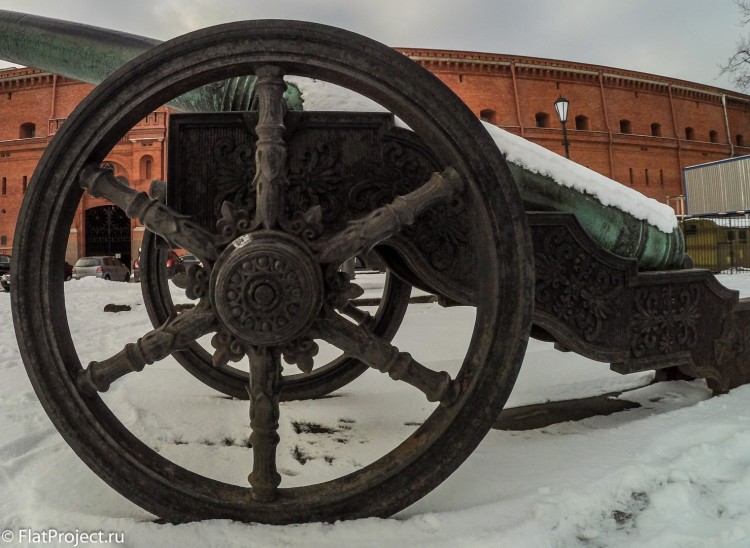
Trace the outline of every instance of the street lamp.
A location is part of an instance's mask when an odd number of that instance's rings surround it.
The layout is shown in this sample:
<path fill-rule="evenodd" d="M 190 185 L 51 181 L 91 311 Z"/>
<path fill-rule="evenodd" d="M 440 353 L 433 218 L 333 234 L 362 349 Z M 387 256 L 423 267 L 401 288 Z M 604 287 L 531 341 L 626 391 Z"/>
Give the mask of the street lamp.
<path fill-rule="evenodd" d="M 566 158 L 569 158 L 569 145 L 567 135 L 566 123 L 568 114 L 569 101 L 561 96 L 555 101 L 554 105 L 557 115 L 562 125 L 563 133 L 563 141 Z"/>

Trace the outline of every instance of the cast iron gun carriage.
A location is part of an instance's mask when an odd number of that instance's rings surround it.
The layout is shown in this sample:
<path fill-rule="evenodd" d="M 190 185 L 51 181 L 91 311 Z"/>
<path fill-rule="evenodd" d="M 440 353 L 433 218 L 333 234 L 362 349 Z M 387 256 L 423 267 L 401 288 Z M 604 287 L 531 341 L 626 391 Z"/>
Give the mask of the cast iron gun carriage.
<path fill-rule="evenodd" d="M 107 78 L 77 109 L 48 147 L 26 195 L 16 233 L 13 272 L 23 271 L 11 296 L 19 345 L 35 390 L 57 428 L 84 461 L 110 485 L 156 515 L 171 521 L 218 518 L 279 523 L 390 515 L 431 491 L 468 457 L 492 425 L 511 392 L 530 334 L 607 363 L 622 373 L 656 368 L 666 376 L 704 377 L 718 393 L 748 381 L 747 305 L 705 271 L 688 269 L 640 271 L 638 259 L 618 256 L 596 244 L 569 213 L 526 212 L 510 171 L 480 123 L 454 94 L 405 56 L 361 36 L 319 25 L 286 21 L 254 21 L 211 27 L 154 47 Z M 190 268 L 184 289 L 197 306 L 176 314 L 157 260 L 147 260 L 143 294 L 156 328 L 107 359 L 81 364 L 65 315 L 61 269 L 70 225 L 84 189 L 113 202 L 153 233 L 201 258 L 203 266 Z M 276 460 L 281 399 L 319 397 L 346 383 L 370 367 L 419 389 L 434 406 L 424 423 L 384 457 L 342 478 L 303 487 L 283 487 Z M 112 384 L 171 354 L 202 381 L 228 394 L 250 399 L 252 466 L 249 488 L 208 479 L 169 461 L 134 436 L 99 397 Z M 251 111 L 173 118 L 166 202 L 129 187 L 100 164 L 126 131 L 156 108 L 192 89 L 248 73 L 255 77 Z M 476 322 L 464 361 L 454 373 L 434 371 L 390 343 L 404 314 L 410 283 L 441 295 L 445 302 L 476 306 Z M 370 97 L 408 124 L 410 131 L 394 127 L 391 115 L 296 112 L 287 109 L 285 74 L 324 79 Z M 338 268 L 345 260 L 375 247 L 390 271 L 385 297 L 373 318 L 352 304 L 359 291 Z M 318 339 L 343 350 L 344 358 L 318 367 L 314 360 Z M 194 341 L 213 332 L 212 355 Z M 283 375 L 281 359 L 300 368 L 300 375 Z M 229 365 L 248 357 L 249 374 Z M 146 252 L 158 258 L 158 246 L 144 241 Z"/>

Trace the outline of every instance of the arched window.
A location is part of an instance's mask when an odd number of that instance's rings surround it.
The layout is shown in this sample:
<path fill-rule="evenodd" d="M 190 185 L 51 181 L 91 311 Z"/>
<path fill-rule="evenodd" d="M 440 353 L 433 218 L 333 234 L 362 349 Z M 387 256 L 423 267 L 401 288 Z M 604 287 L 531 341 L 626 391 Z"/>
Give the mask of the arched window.
<path fill-rule="evenodd" d="M 717 131 L 714 130 L 710 130 L 709 135 L 709 139 L 711 143 L 718 143 L 718 135 Z"/>
<path fill-rule="evenodd" d="M 151 180 L 153 176 L 153 159 L 150 155 L 146 155 L 141 158 L 140 163 L 140 177 L 145 180 Z"/>
<path fill-rule="evenodd" d="M 735 140 L 736 138 L 736 145 L 739 146 L 744 146 L 744 138 L 742 134 L 737 134 Z"/>
<path fill-rule="evenodd" d="M 23 139 L 32 138 L 36 137 L 36 128 L 34 123 L 28 122 L 21 125 L 19 129 L 19 138 Z"/>
<path fill-rule="evenodd" d="M 651 135 L 654 136 L 661 137 L 662 135 L 662 129 L 661 124 L 657 123 L 652 123 L 651 126 Z"/>
<path fill-rule="evenodd" d="M 685 130 L 685 136 L 686 140 L 695 140 L 695 132 L 694 128 L 690 127 L 686 127 Z"/>
<path fill-rule="evenodd" d="M 579 115 L 575 117 L 575 130 L 589 130 L 589 118 L 583 115 Z"/>
<path fill-rule="evenodd" d="M 483 109 L 480 113 L 480 119 L 485 122 L 493 124 L 497 123 L 496 122 L 496 112 L 491 109 Z"/>
<path fill-rule="evenodd" d="M 536 127 L 541 128 L 546 128 L 550 127 L 550 117 L 548 113 L 542 112 L 538 112 L 535 116 Z"/>
<path fill-rule="evenodd" d="M 619 121 L 620 129 L 620 133 L 627 134 L 633 133 L 632 132 L 631 121 L 624 119 Z"/>
<path fill-rule="evenodd" d="M 126 179 L 130 176 L 127 171 L 121 164 L 108 160 L 101 164 L 102 169 L 106 169 L 112 171 L 116 178 L 125 177 Z"/>

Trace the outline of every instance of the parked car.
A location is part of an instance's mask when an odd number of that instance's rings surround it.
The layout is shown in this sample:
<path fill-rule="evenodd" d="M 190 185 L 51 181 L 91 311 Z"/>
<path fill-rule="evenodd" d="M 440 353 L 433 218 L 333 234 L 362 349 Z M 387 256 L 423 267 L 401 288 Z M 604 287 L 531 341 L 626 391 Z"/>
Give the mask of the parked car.
<path fill-rule="evenodd" d="M 165 265 L 167 271 L 167 275 L 169 279 L 173 278 L 176 273 L 178 272 L 180 263 L 178 255 L 173 250 L 169 250 L 167 259 Z M 140 262 L 141 250 L 139 247 L 138 255 L 133 264 L 133 278 L 134 282 L 139 283 L 140 281 Z"/>
<path fill-rule="evenodd" d="M 10 292 L 10 273 L 9 275 L 11 257 L 8 255 L 0 254 L 0 287 L 5 291 Z"/>
<path fill-rule="evenodd" d="M 10 292 L 11 283 L 10 280 L 10 273 L 9 272 L 0 275 L 0 286 L 5 292 Z M 68 281 L 72 279 L 73 275 L 73 266 L 65 260 L 64 265 L 64 281 Z"/>
<path fill-rule="evenodd" d="M 107 280 L 111 280 L 128 282 L 130 278 L 130 273 L 129 269 L 114 257 L 108 256 L 99 256 L 95 257 L 80 257 L 73 267 L 72 272 L 72 278 L 79 279 L 89 276 L 94 276 Z"/>

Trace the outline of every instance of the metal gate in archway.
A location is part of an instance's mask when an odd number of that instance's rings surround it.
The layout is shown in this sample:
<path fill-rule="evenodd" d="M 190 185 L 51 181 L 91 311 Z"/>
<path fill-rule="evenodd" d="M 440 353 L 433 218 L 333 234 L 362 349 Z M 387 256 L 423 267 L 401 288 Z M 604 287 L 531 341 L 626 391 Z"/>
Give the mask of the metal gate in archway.
<path fill-rule="evenodd" d="M 118 256 L 123 264 L 130 268 L 131 254 L 131 222 L 123 210 L 113 205 L 89 208 L 85 213 L 85 256 L 92 256 L 104 255 L 113 256 Z"/>

